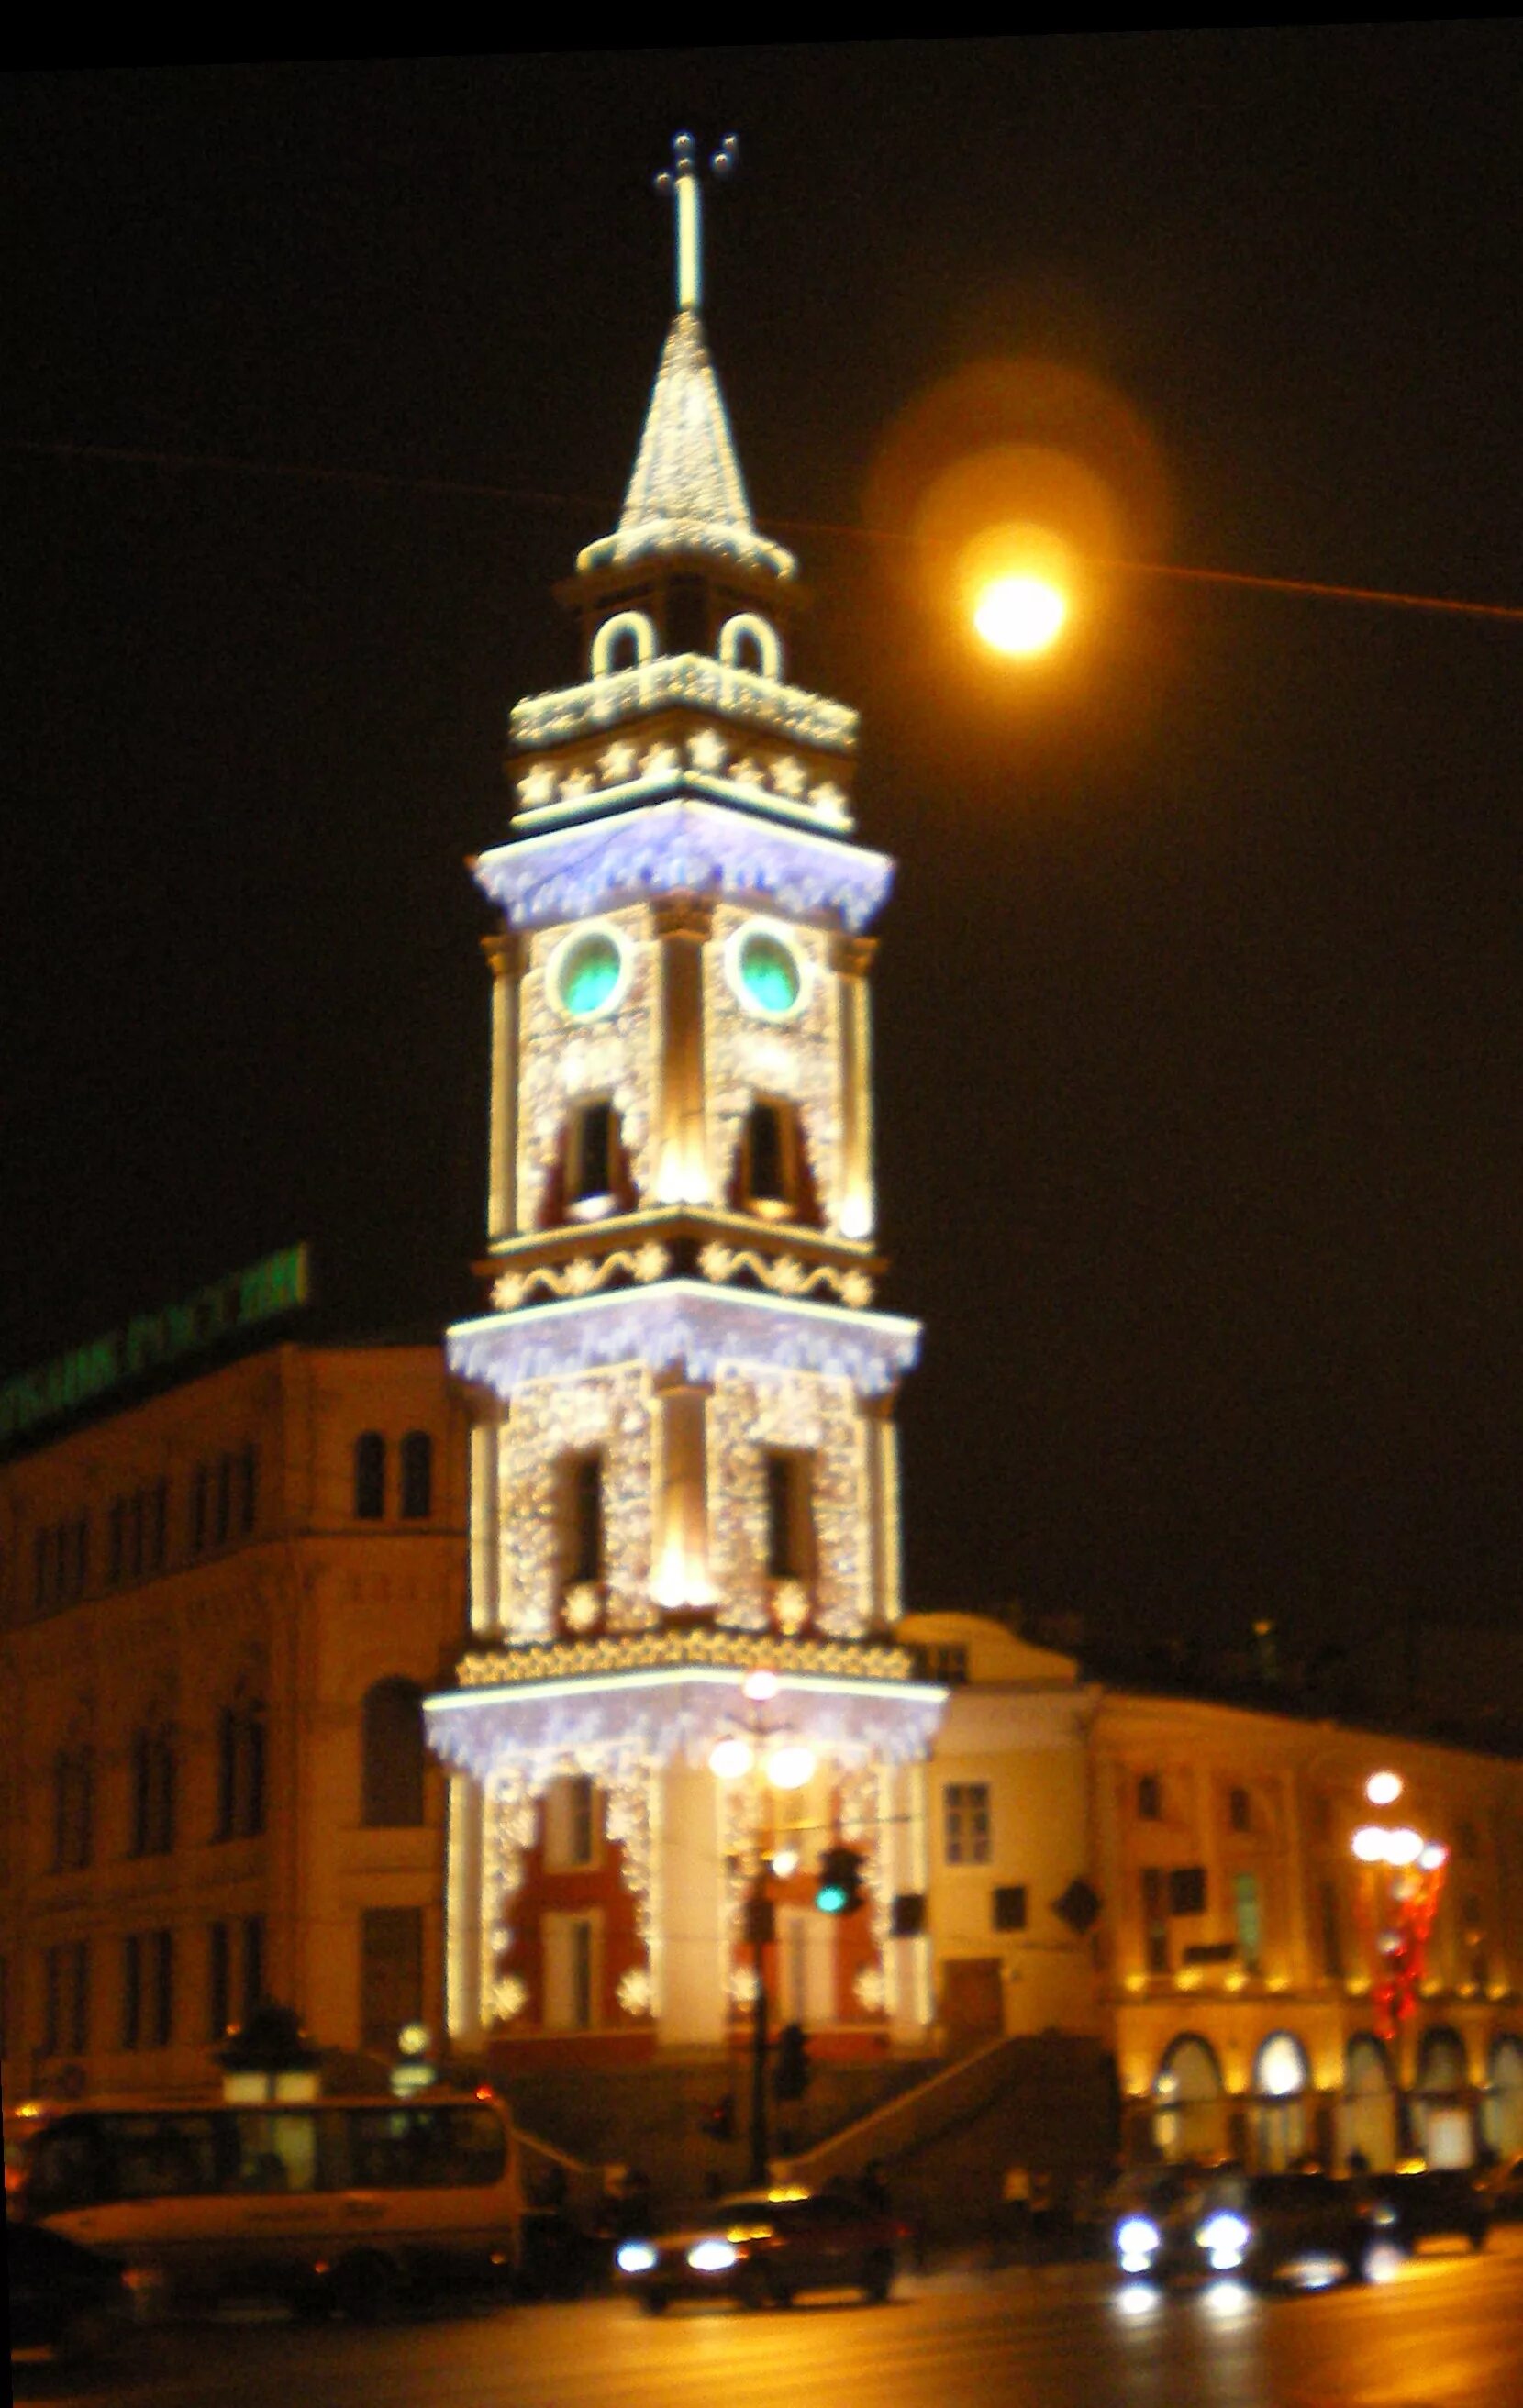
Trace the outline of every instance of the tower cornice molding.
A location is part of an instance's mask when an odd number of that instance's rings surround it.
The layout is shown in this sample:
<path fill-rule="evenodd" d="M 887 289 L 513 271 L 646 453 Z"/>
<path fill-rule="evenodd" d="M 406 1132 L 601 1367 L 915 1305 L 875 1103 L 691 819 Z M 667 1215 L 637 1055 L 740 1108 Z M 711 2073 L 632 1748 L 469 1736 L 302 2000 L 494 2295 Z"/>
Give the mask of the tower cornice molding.
<path fill-rule="evenodd" d="M 880 1394 L 913 1366 L 919 1353 L 920 1325 L 895 1315 L 674 1279 L 647 1288 L 617 1289 L 496 1314 L 454 1326 L 446 1338 L 450 1370 L 507 1398 L 530 1381 L 568 1376 L 625 1362 L 645 1362 L 654 1372 L 680 1365 L 691 1381 L 711 1381 L 724 1361 L 847 1378 L 861 1395 Z"/>
<path fill-rule="evenodd" d="M 515 928 L 544 927 L 586 917 L 613 904 L 683 892 L 748 898 L 805 916 L 826 914 L 841 920 L 854 936 L 865 930 L 879 914 L 891 888 L 895 867 L 889 857 L 841 839 L 683 796 L 559 828 L 519 837 L 477 857 L 473 867 L 477 881 Z"/>

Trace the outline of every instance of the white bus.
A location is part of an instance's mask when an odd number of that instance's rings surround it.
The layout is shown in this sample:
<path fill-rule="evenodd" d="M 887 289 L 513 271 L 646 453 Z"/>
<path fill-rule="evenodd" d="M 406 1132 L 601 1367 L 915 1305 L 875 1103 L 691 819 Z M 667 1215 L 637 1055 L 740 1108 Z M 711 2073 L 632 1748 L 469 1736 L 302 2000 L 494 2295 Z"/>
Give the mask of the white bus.
<path fill-rule="evenodd" d="M 122 2262 L 144 2300 L 203 2300 L 235 2293 L 276 2293 L 312 2312 L 334 2304 L 357 2316 L 380 2315 L 390 2301 L 463 2281 L 510 2281 L 517 2269 L 523 2221 L 518 2154 L 508 2112 L 490 2094 L 419 2099 L 329 2099 L 313 2103 L 160 2108 L 108 2101 L 24 2107 L 5 2117 L 7 2213 L 53 2229 Z"/>

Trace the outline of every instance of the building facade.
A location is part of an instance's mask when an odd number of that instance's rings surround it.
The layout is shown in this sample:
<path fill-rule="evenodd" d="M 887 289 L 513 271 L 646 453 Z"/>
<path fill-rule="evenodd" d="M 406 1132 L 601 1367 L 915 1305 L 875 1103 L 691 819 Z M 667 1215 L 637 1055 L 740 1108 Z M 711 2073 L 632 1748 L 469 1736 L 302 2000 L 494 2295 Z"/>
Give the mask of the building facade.
<path fill-rule="evenodd" d="M 519 2067 L 589 2049 L 613 2058 L 738 2044 L 748 2029 L 759 1968 L 777 2006 L 839 2048 L 883 2049 L 932 2016 L 926 1943 L 891 1931 L 892 1897 L 919 1887 L 921 1771 L 941 1701 L 893 1638 L 900 1600 L 893 1395 L 918 1345 L 915 1326 L 876 1311 L 868 933 L 888 892 L 892 864 L 855 841 L 851 806 L 855 714 L 788 681 L 797 565 L 754 526 L 697 308 L 696 162 L 677 148 L 678 293 L 618 529 L 582 552 L 564 597 L 579 624 L 582 678 L 513 711 L 513 831 L 475 865 L 495 907 L 489 1312 L 450 1333 L 449 1360 L 478 1398 L 471 1467 L 471 1638 L 453 1687 L 428 1700 L 430 1742 L 451 1768 L 448 2015 L 453 2039 Z M 832 1841 L 859 1850 L 871 1909 L 833 1923 L 812 1911 L 816 1862 Z"/>
<path fill-rule="evenodd" d="M 443 1784 L 422 1742 L 421 1698 L 453 1652 L 464 1619 L 465 1431 L 437 1345 L 313 1347 L 286 1343 L 226 1365 L 35 1447 L 0 1467 L 0 1951 L 4 1985 L 4 2081 L 7 2099 L 66 2086 L 170 2097 L 206 2091 L 217 2079 L 209 2050 L 264 1996 L 296 2005 L 315 2039 L 337 2057 L 391 2056 L 399 2023 L 440 2020 Z"/>
<path fill-rule="evenodd" d="M 1236 2156 L 1272 2169 L 1310 2152 L 1324 2162 L 1466 2164 L 1523 2150 L 1523 1765 L 1514 1758 L 1198 1698 L 1140 1694 L 1081 1679 L 1074 1659 L 1027 1644 L 979 1615 L 906 1615 L 899 1635 L 952 1694 L 927 1781 L 927 1908 L 943 2045 L 1057 2029 L 1099 2035 L 1116 2057 L 1126 2152 L 1132 2158 Z M 1401 1783 L 1394 1819 L 1447 1850 L 1444 1882 L 1410 2010 L 1392 2035 L 1381 2028 L 1370 1867 L 1353 1850 L 1355 1834 L 1381 1819 L 1366 1787 L 1381 1772 Z"/>

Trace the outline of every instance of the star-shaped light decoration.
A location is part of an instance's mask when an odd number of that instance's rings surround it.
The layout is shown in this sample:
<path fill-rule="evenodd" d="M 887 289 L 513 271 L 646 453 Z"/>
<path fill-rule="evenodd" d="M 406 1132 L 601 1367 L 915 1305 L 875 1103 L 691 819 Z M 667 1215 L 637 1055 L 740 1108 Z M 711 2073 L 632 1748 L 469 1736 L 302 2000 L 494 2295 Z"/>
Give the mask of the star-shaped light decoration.
<path fill-rule="evenodd" d="M 556 777 L 547 763 L 539 763 L 524 777 L 518 781 L 518 793 L 522 806 L 526 809 L 538 809 L 552 800 L 556 789 Z"/>
<path fill-rule="evenodd" d="M 646 776 L 656 776 L 674 772 L 680 766 L 680 754 L 674 746 L 668 744 L 657 744 L 650 747 L 641 758 L 640 768 Z"/>
<path fill-rule="evenodd" d="M 801 763 L 791 756 L 777 756 L 770 765 L 771 782 L 776 791 L 789 799 L 796 799 L 803 794 L 807 784 L 807 774 Z"/>
<path fill-rule="evenodd" d="M 841 1287 L 841 1299 L 849 1308 L 860 1309 L 871 1304 L 874 1291 L 872 1281 L 863 1271 L 852 1270 L 844 1276 Z"/>
<path fill-rule="evenodd" d="M 690 739 L 688 747 L 689 756 L 695 767 L 707 772 L 715 772 L 723 767 L 729 748 L 714 730 L 705 727 Z"/>
<path fill-rule="evenodd" d="M 749 754 L 732 766 L 730 776 L 732 782 L 741 786 L 759 787 L 763 784 L 763 771 L 761 766 Z"/>
<path fill-rule="evenodd" d="M 824 781 L 814 785 L 811 791 L 810 800 L 821 816 L 833 819 L 844 818 L 845 811 L 845 795 L 833 781 Z"/>
<path fill-rule="evenodd" d="M 527 1281 L 522 1273 L 510 1272 L 503 1275 L 496 1283 L 492 1290 L 492 1301 L 499 1311 L 508 1312 L 515 1310 L 522 1304 L 527 1289 Z"/>
<path fill-rule="evenodd" d="M 564 1290 L 568 1297 L 586 1296 L 599 1284 L 602 1268 L 585 1256 L 578 1255 L 568 1264 L 564 1275 Z"/>
<path fill-rule="evenodd" d="M 592 792 L 595 781 L 590 772 L 583 769 L 579 769 L 567 774 L 562 781 L 562 800 L 574 801 L 582 799 Z"/>
<path fill-rule="evenodd" d="M 670 1258 L 667 1249 L 656 1241 L 646 1241 L 634 1253 L 632 1267 L 635 1279 L 639 1283 L 649 1283 L 660 1280 L 668 1269 Z"/>
<path fill-rule="evenodd" d="M 629 780 L 634 774 L 638 757 L 636 748 L 627 742 L 620 741 L 610 745 L 600 756 L 599 765 L 603 784 L 618 784 Z"/>
<path fill-rule="evenodd" d="M 648 1971 L 642 1967 L 631 1967 L 621 1975 L 616 1989 L 617 2001 L 624 2013 L 632 2017 L 645 2016 L 651 2013 L 653 2000 L 652 1986 Z"/>

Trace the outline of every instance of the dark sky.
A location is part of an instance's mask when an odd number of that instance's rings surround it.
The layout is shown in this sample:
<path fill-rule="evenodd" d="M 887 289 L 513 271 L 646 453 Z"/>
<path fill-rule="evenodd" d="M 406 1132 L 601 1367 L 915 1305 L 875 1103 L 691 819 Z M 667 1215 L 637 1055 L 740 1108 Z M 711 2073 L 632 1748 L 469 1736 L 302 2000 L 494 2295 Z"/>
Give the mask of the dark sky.
<path fill-rule="evenodd" d="M 743 172 L 711 212 L 709 329 L 761 523 L 788 530 L 816 595 L 800 673 L 864 710 L 861 831 L 901 863 L 878 973 L 880 1162 L 894 1304 L 927 1320 L 925 1360 L 902 1404 L 913 1597 L 1087 1610 L 1109 1629 L 1237 1628 L 1265 1611 L 1336 1637 L 1397 1615 L 1512 1616 L 1519 1593 L 1518 838 L 1523 626 L 1123 576 L 1079 665 L 1043 683 L 972 664 L 854 533 L 884 431 L 917 393 L 968 361 L 1035 351 L 1107 380 L 1152 429 L 1175 496 L 1166 559 L 1243 571 L 1522 604 L 1520 27 L 1472 25 L 17 77 L 0 93 L 9 257 L 0 410 L 7 606 L 3 994 L 6 1195 L 0 1369 L 24 1365 L 302 1234 L 313 1238 L 328 1314 L 346 1328 L 442 1322 L 476 1302 L 485 1121 L 485 911 L 461 865 L 507 825 L 498 762 L 506 706 L 571 671 L 570 638 L 548 589 L 617 511 L 669 305 L 669 232 L 649 180 L 677 126 L 741 136 Z M 160 466 L 88 459 L 69 446 L 150 451 Z"/>

